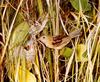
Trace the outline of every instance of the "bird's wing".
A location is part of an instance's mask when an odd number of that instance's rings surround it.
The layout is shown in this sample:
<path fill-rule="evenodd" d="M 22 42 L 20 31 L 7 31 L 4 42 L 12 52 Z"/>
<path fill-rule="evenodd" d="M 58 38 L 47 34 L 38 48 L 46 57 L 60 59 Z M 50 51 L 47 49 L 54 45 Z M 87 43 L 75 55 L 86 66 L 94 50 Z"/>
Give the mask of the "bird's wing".
<path fill-rule="evenodd" d="M 62 40 L 63 41 L 59 43 L 54 45 L 55 48 L 60 49 L 67 45 L 71 40 L 71 38 L 69 37 L 65 37 L 67 38 L 63 38 Z"/>

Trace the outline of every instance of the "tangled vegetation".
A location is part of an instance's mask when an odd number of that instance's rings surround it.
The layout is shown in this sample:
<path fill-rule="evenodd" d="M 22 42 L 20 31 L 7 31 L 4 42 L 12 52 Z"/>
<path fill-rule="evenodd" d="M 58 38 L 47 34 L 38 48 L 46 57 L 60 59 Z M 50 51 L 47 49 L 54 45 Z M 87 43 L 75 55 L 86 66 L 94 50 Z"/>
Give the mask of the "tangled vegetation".
<path fill-rule="evenodd" d="M 100 82 L 100 28 L 100 0 L 0 0 L 0 54 L 0 82 Z"/>

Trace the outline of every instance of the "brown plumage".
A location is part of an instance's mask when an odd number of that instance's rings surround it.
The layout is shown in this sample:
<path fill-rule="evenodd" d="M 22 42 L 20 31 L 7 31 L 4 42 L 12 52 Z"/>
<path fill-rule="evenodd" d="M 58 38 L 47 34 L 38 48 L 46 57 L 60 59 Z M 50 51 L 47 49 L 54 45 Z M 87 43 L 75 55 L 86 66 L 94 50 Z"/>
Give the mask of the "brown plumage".
<path fill-rule="evenodd" d="M 81 30 L 76 30 L 74 31 L 68 34 L 70 35 L 66 36 L 60 36 L 62 35 L 54 36 L 45 36 L 45 35 L 40 37 L 39 40 L 40 41 L 46 45 L 47 47 L 55 49 L 61 49 L 68 44 L 71 40 L 73 38 L 77 37 L 81 35 Z"/>

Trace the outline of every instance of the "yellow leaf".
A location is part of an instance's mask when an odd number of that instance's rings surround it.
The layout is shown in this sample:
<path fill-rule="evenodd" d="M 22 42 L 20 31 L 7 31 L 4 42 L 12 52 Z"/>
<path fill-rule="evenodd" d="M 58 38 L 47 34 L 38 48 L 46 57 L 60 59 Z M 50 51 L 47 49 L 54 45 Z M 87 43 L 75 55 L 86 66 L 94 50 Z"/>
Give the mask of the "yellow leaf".
<path fill-rule="evenodd" d="M 87 54 L 86 49 L 86 45 L 82 44 L 78 44 L 77 47 L 77 61 L 79 62 L 83 62 L 87 61 Z"/>
<path fill-rule="evenodd" d="M 99 77 L 97 82 L 100 82 L 100 75 Z"/>
<path fill-rule="evenodd" d="M 29 70 L 25 69 L 24 70 L 21 66 L 19 69 L 19 75 L 18 73 L 19 81 L 17 82 L 24 82 L 22 81 L 29 82 L 36 82 L 36 76 L 35 78 L 34 74 L 32 74 Z M 23 78 L 23 76 L 24 76 L 24 77 Z"/>

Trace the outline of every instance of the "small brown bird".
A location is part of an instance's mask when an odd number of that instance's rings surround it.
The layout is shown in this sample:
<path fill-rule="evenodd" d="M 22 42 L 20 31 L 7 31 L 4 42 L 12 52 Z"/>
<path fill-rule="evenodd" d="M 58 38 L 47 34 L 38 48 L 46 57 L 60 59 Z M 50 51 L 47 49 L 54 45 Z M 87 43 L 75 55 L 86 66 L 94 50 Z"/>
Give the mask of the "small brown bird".
<path fill-rule="evenodd" d="M 70 33 L 66 36 L 60 36 L 62 35 L 54 36 L 45 36 L 45 35 L 40 37 L 39 40 L 40 41 L 45 44 L 48 48 L 59 49 L 61 49 L 68 44 L 71 40 L 73 38 L 80 36 L 82 34 L 81 31 L 82 30 L 76 30 Z"/>

